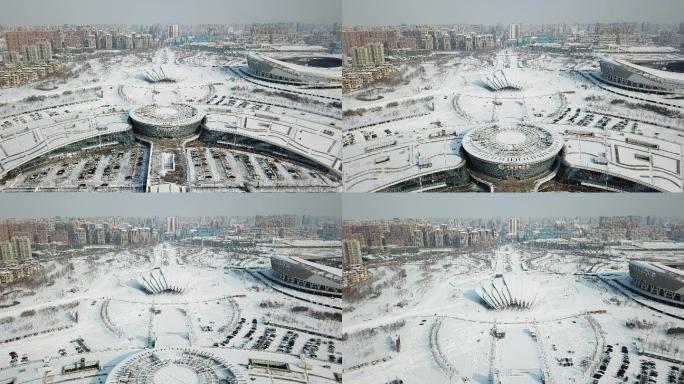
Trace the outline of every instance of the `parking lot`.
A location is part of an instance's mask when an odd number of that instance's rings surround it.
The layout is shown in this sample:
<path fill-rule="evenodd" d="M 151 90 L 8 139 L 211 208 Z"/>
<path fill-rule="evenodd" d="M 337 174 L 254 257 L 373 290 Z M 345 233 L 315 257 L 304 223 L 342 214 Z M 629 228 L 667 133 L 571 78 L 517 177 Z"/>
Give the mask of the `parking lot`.
<path fill-rule="evenodd" d="M 289 161 L 268 157 L 262 155 L 225 148 L 215 147 L 188 147 L 186 151 L 187 162 L 191 165 L 188 170 L 191 189 L 219 189 L 252 191 L 289 188 L 293 189 L 332 190 L 339 188 L 339 183 L 331 179 L 321 172 L 307 168 Z"/>
<path fill-rule="evenodd" d="M 119 190 L 133 190 L 140 191 L 144 189 L 144 181 L 146 174 L 149 155 L 149 148 L 139 143 L 133 146 L 111 146 L 95 151 L 78 152 L 59 156 L 49 163 L 24 172 L 6 183 L 4 189 L 11 191 L 96 191 Z"/>
<path fill-rule="evenodd" d="M 643 135 L 643 133 L 639 126 L 639 123 L 628 119 L 621 119 L 594 113 L 588 112 L 582 115 L 579 107 L 573 111 L 568 107 L 562 114 L 552 122 L 557 123 L 574 124 L 578 126 L 595 128 L 605 130 L 610 130 L 620 132 L 627 132 L 633 134 Z"/>
<path fill-rule="evenodd" d="M 213 344 L 214 347 L 234 347 L 290 354 L 297 356 L 305 355 L 309 358 L 338 364 L 342 364 L 342 354 L 337 349 L 335 340 L 310 335 L 293 330 L 289 330 L 274 325 L 266 324 L 256 319 L 248 320 L 242 317 L 236 327 L 222 340 Z"/>
<path fill-rule="evenodd" d="M 205 103 L 210 106 L 222 106 L 239 111 L 264 112 L 294 116 L 317 121 L 324 121 L 331 126 L 339 126 L 339 118 L 332 118 L 327 114 L 331 111 L 325 103 L 316 104 L 302 104 L 300 103 L 295 106 L 291 101 L 287 100 L 273 101 L 269 99 L 260 101 L 250 100 L 224 95 L 215 94 Z"/>
<path fill-rule="evenodd" d="M 607 382 L 619 382 L 639 384 L 657 384 L 661 383 L 676 384 L 684 384 L 684 371 L 679 365 L 666 362 L 661 360 L 641 357 L 632 353 L 627 345 L 615 346 L 608 344 L 604 349 L 602 353 L 600 363 L 594 373 L 593 371 L 591 383 L 596 384 Z"/>

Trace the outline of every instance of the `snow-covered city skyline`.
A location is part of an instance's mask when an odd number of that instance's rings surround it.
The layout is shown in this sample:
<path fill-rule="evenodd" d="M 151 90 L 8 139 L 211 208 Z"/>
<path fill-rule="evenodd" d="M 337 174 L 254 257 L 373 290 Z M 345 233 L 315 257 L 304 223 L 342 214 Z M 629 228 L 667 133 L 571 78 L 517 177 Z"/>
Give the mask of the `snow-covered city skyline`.
<path fill-rule="evenodd" d="M 174 0 L 5 0 L 0 3 L 0 384 L 548 384 L 684 384 L 684 13 L 683 0 L 472 1 L 458 0 L 200 0 L 193 2 Z"/>

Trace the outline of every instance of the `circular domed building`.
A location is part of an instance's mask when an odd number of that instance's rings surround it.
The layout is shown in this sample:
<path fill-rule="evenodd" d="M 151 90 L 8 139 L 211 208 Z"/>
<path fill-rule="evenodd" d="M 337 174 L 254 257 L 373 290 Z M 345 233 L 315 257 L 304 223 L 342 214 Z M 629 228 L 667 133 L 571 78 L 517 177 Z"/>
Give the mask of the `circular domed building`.
<path fill-rule="evenodd" d="M 523 180 L 536 178 L 552 168 L 563 146 L 563 141 L 559 134 L 537 126 L 525 124 L 511 125 L 504 125 L 496 124 L 475 128 L 464 135 L 462 146 L 467 155 L 472 170 L 481 174 L 497 179 L 511 179 Z"/>
<path fill-rule="evenodd" d="M 165 105 L 149 104 L 130 111 L 129 116 L 132 122 L 134 132 L 148 137 L 165 138 L 174 139 L 187 137 L 197 132 L 205 116 L 206 115 L 193 106 L 185 104 L 175 104 Z"/>
<path fill-rule="evenodd" d="M 147 350 L 129 357 L 115 366 L 107 378 L 106 384 L 165 384 L 173 382 L 184 383 L 211 383 L 246 384 L 246 380 L 242 379 L 236 371 L 239 367 L 228 363 L 211 353 L 200 350 L 187 348 L 169 348 L 163 349 Z"/>

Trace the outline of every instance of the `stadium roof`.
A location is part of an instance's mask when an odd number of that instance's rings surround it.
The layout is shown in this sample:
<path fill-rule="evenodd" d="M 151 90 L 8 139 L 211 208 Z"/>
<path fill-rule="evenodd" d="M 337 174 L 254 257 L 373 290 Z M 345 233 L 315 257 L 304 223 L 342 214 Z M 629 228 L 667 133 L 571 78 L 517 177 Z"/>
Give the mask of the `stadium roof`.
<path fill-rule="evenodd" d="M 338 67 L 333 69 L 305 66 L 287 62 L 263 55 L 259 53 L 249 53 L 250 56 L 257 60 L 267 61 L 275 65 L 283 67 L 301 73 L 306 73 L 333 80 L 341 80 L 341 73 Z"/>
<path fill-rule="evenodd" d="M 623 66 L 629 67 L 639 72 L 642 72 L 659 78 L 684 84 L 684 73 L 680 73 L 660 70 L 641 65 L 627 59 L 615 57 L 605 57 L 601 59 L 614 65 Z"/>
<path fill-rule="evenodd" d="M 673 274 L 684 280 L 684 270 L 673 267 L 670 263 L 666 264 L 661 262 L 652 262 L 646 261 L 634 260 L 630 262 L 639 267 L 650 270 L 657 273 L 664 273 Z"/>
<path fill-rule="evenodd" d="M 274 255 L 273 257 L 279 260 L 290 263 L 295 264 L 300 264 L 311 268 L 316 269 L 325 273 L 331 274 L 340 278 L 341 278 L 342 274 L 342 270 L 338 268 L 331 267 L 294 256 L 284 256 Z"/>
<path fill-rule="evenodd" d="M 560 135 L 544 128 L 531 125 L 491 125 L 474 128 L 464 135 L 463 142 L 463 147 L 470 155 L 486 161 L 498 163 L 533 163 L 546 160 L 557 155 L 562 148 L 564 143 Z"/>

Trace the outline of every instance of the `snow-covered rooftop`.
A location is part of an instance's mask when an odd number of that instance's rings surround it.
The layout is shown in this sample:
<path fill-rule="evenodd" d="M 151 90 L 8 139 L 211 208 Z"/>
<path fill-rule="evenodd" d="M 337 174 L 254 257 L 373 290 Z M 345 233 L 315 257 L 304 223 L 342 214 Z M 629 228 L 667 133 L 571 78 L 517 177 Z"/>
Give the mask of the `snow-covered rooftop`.
<path fill-rule="evenodd" d="M 474 129 L 465 134 L 462 145 L 468 154 L 490 162 L 506 164 L 523 164 L 544 161 L 557 155 L 563 147 L 563 141 L 560 135 L 554 132 L 538 126 L 525 124 L 509 125 L 496 124 L 487 126 L 482 126 Z"/>

